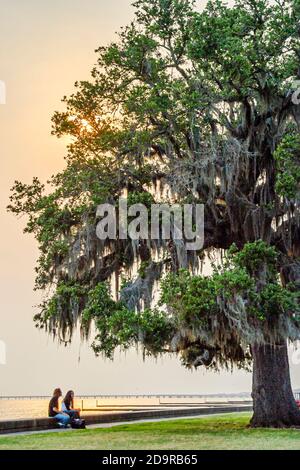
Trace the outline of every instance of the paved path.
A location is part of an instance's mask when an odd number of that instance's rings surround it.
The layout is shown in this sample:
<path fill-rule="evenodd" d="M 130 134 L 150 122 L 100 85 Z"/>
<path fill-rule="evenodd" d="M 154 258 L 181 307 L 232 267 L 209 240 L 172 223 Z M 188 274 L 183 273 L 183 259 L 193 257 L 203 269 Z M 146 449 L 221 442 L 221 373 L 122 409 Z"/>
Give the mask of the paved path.
<path fill-rule="evenodd" d="M 129 425 L 145 423 L 152 423 L 166 421 L 170 421 L 197 419 L 210 417 L 215 416 L 213 417 L 228 415 L 233 413 L 219 413 L 217 414 L 211 414 L 195 416 L 174 417 L 170 418 L 153 418 L 145 419 L 141 420 L 109 423 L 88 425 L 87 428 L 89 430 L 94 429 L 105 428 L 109 428 L 117 426 Z M 69 429 L 61 429 L 54 429 L 35 431 L 21 432 L 15 433 L 1 434 L 0 439 L 7 437 L 15 437 L 25 435 L 43 434 L 56 433 L 75 432 L 78 430 L 67 428 Z"/>

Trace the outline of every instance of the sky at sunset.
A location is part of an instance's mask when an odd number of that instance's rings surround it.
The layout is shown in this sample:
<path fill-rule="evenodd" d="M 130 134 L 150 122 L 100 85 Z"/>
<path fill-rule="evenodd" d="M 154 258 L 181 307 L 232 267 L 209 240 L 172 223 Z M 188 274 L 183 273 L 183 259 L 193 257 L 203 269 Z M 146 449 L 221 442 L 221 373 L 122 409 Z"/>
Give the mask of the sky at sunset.
<path fill-rule="evenodd" d="M 74 81 L 89 78 L 89 72 L 96 60 L 95 49 L 113 40 L 116 31 L 131 20 L 133 13 L 130 0 L 0 0 L 0 80 L 5 81 L 7 92 L 6 105 L 0 105 L 0 146 L 1 150 L 0 193 L 1 242 L 0 247 L 1 264 L 0 277 L 1 300 L 0 319 L 0 340 L 5 341 L 7 352 L 7 365 L 0 365 L 0 395 L 28 394 L 32 395 L 49 394 L 54 387 L 73 388 L 78 393 L 211 393 L 249 391 L 251 387 L 251 374 L 240 372 L 218 374 L 201 370 L 192 373 L 184 369 L 176 358 L 167 358 L 145 361 L 133 351 L 123 355 L 116 355 L 115 363 L 95 357 L 87 344 L 81 346 L 78 337 L 70 348 L 60 347 L 44 334 L 35 328 L 32 318 L 42 295 L 33 291 L 35 260 L 38 254 L 34 239 L 30 236 L 21 234 L 26 220 L 18 220 L 6 212 L 10 188 L 16 179 L 29 183 L 34 175 L 45 181 L 54 173 L 63 168 L 66 142 L 51 136 L 51 117 L 54 111 L 64 108 L 59 99 L 73 91 Z M 300 364 L 292 366 L 293 385 L 300 388 Z"/>

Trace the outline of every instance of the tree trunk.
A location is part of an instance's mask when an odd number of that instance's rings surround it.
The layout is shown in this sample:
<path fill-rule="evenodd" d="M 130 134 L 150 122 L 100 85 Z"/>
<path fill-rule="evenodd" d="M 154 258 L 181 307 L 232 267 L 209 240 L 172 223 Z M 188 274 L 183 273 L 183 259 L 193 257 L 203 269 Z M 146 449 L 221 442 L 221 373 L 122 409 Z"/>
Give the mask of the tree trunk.
<path fill-rule="evenodd" d="M 250 423 L 251 427 L 285 427 L 300 426 L 300 412 L 294 398 L 291 386 L 287 347 L 287 343 L 280 346 L 262 346 L 256 344 L 252 346 L 253 366 L 253 387 L 252 394 L 254 410 L 254 414 Z"/>

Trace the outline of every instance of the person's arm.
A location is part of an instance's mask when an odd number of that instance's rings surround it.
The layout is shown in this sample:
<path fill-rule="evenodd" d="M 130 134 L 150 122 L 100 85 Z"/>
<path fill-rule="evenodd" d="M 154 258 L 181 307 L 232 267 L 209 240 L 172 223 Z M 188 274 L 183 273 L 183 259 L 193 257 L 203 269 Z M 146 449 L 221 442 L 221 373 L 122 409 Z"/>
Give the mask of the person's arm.
<path fill-rule="evenodd" d="M 53 411 L 58 414 L 62 414 L 68 416 L 68 414 L 62 411 L 55 407 L 53 407 Z"/>
<path fill-rule="evenodd" d="M 71 403 L 71 409 L 74 411 L 79 412 L 82 410 L 79 408 L 74 408 L 74 398 Z"/>

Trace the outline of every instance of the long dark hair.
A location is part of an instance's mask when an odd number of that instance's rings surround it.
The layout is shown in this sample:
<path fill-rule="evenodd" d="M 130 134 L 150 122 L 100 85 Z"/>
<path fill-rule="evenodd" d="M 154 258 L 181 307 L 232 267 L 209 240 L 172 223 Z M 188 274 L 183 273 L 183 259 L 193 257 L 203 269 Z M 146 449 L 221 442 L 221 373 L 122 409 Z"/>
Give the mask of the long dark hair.
<path fill-rule="evenodd" d="M 62 394 L 62 392 L 60 388 L 56 388 L 53 393 L 53 397 L 59 398 Z"/>
<path fill-rule="evenodd" d="M 73 399 L 72 395 L 74 395 L 74 393 L 71 389 L 70 391 L 68 391 L 63 401 L 64 403 L 72 408 L 73 408 L 73 403 L 74 399 Z"/>

